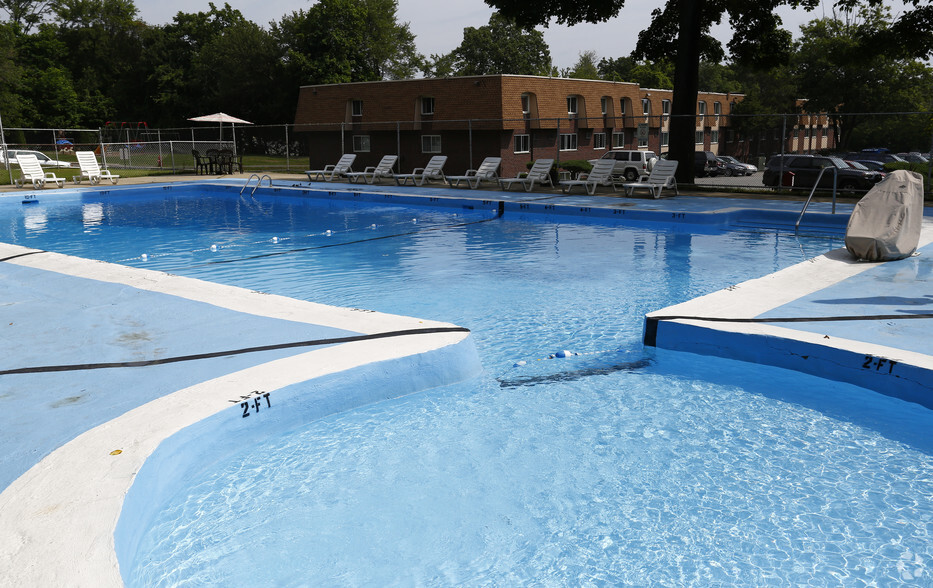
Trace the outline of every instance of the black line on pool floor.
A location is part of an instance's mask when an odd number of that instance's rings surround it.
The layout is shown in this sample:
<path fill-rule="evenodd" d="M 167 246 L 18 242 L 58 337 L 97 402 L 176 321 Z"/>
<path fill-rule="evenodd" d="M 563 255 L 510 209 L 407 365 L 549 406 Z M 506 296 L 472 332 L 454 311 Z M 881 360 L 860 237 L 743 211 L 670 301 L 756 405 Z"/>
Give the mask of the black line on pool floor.
<path fill-rule="evenodd" d="M 352 336 L 285 343 L 237 349 L 148 360 L 134 361 L 27 367 L 0 371 L 0 375 L 27 374 L 115 368 L 142 367 L 229 356 L 273 350 L 328 345 L 387 338 L 414 335 L 454 332 L 471 332 L 466 327 L 428 327 L 422 328 Z"/>

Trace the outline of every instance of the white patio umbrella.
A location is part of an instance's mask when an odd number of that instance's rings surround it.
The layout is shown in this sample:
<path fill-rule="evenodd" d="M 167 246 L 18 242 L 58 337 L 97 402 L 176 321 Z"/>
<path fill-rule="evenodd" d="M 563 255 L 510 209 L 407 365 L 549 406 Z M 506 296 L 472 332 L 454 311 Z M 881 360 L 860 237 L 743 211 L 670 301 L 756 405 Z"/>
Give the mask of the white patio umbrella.
<path fill-rule="evenodd" d="M 220 140 L 222 141 L 222 127 L 224 123 L 230 123 L 233 128 L 237 124 L 254 124 L 250 122 L 227 114 L 222 112 L 190 118 L 187 120 L 199 122 L 217 122 L 219 125 Z M 236 153 L 236 142 L 235 133 L 233 133 L 234 153 Z"/>

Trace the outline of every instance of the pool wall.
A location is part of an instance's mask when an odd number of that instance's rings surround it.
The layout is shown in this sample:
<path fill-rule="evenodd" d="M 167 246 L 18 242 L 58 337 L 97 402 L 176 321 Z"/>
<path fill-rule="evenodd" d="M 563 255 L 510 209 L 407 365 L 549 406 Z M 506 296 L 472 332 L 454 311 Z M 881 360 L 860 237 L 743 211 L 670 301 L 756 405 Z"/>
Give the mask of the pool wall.
<path fill-rule="evenodd" d="M 134 570 L 137 550 L 141 537 L 167 502 L 208 464 L 223 460 L 233 454 L 250 452 L 249 444 L 261 442 L 264 438 L 296 428 L 328 415 L 474 376 L 481 370 L 472 347 L 472 340 L 467 339 L 453 345 L 407 357 L 367 364 L 354 369 L 322 377 L 269 392 L 262 390 L 218 413 L 181 430 L 162 442 L 143 465 L 126 497 L 114 535 L 116 553 L 125 581 L 127 570 Z"/>

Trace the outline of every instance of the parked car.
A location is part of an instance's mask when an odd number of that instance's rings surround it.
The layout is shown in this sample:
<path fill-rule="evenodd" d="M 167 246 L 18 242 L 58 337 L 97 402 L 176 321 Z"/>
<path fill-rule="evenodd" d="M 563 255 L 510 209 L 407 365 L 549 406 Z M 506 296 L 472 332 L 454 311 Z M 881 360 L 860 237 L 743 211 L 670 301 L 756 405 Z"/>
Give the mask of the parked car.
<path fill-rule="evenodd" d="M 652 151 L 632 150 L 613 150 L 605 153 L 600 159 L 613 159 L 616 161 L 613 171 L 614 176 L 624 177 L 627 181 L 634 181 L 643 175 L 648 175 L 653 167 L 654 163 L 658 158 L 656 154 Z M 589 160 L 589 164 L 594 164 L 598 159 Z"/>
<path fill-rule="evenodd" d="M 857 161 L 845 160 L 845 163 L 854 168 L 876 174 L 880 177 L 875 182 L 883 180 L 886 176 L 883 165 L 878 162 L 871 162 L 879 165 L 879 168 L 874 168 Z"/>
<path fill-rule="evenodd" d="M 18 161 L 17 158 L 19 154 L 34 154 L 42 167 L 51 167 L 62 168 L 73 167 L 73 164 L 65 161 L 58 161 L 50 158 L 40 151 L 26 150 L 7 150 L 10 165 L 17 165 Z M 6 164 L 2 150 L 0 150 L 0 164 Z"/>
<path fill-rule="evenodd" d="M 723 174 L 727 176 L 738 176 L 751 175 L 758 171 L 756 166 L 749 164 L 745 164 L 730 156 L 718 156 L 717 158 L 723 165 Z"/>
<path fill-rule="evenodd" d="M 721 164 L 714 153 L 710 151 L 699 151 L 695 153 L 695 164 L 694 173 L 695 177 L 718 176 L 724 168 L 720 168 Z"/>
<path fill-rule="evenodd" d="M 881 178 L 877 172 L 857 169 L 846 164 L 844 160 L 837 157 L 806 155 L 778 155 L 772 157 L 768 162 L 764 171 L 762 179 L 764 185 L 774 187 L 781 185 L 782 174 L 792 173 L 793 187 L 812 188 L 823 168 L 836 168 L 836 185 L 838 189 L 844 191 L 867 190 L 874 186 Z M 834 179 L 833 170 L 827 170 L 819 181 L 819 188 L 832 188 Z"/>
<path fill-rule="evenodd" d="M 847 154 L 843 159 L 856 160 L 869 160 L 878 161 L 882 163 L 899 162 L 904 162 L 905 160 L 896 155 L 889 152 L 885 149 L 864 149 L 860 151 Z"/>
<path fill-rule="evenodd" d="M 918 163 L 925 164 L 929 163 L 929 159 L 921 153 L 917 152 L 910 152 L 908 153 L 898 153 L 897 156 L 906 161 L 912 163 Z"/>
<path fill-rule="evenodd" d="M 870 170 L 884 172 L 885 170 L 884 163 L 878 161 L 872 160 L 846 160 L 847 162 L 851 161 L 852 162 L 857 163 L 865 167 Z"/>

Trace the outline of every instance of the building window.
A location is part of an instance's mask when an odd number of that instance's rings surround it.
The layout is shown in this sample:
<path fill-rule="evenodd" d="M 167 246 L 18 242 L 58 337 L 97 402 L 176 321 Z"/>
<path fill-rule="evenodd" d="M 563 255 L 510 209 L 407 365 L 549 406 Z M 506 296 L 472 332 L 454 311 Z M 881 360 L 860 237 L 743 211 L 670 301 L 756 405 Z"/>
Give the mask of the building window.
<path fill-rule="evenodd" d="M 711 143 L 718 143 L 719 141 L 719 131 L 717 130 L 712 130 L 711 133 Z"/>
<path fill-rule="evenodd" d="M 607 97 L 602 97 L 600 103 L 601 101 L 601 113 L 604 117 L 608 112 L 609 106 L 609 100 L 611 100 Z"/>
<path fill-rule="evenodd" d="M 625 148 L 625 138 L 624 131 L 619 132 L 613 132 L 612 137 L 612 142 L 613 148 Z"/>
<path fill-rule="evenodd" d="M 435 102 L 433 97 L 421 97 L 421 115 L 433 115 L 435 111 Z"/>
<path fill-rule="evenodd" d="M 521 95 L 521 106 L 523 115 L 530 115 L 530 95 L 526 93 Z"/>
<path fill-rule="evenodd" d="M 422 153 L 441 153 L 441 135 L 422 135 Z"/>
<path fill-rule="evenodd" d="M 362 116 L 363 108 L 363 100 L 352 100 L 351 110 L 352 116 L 358 117 Z"/>
<path fill-rule="evenodd" d="M 721 102 L 717 101 L 713 103 L 714 109 L 715 120 L 718 125 L 720 118 L 720 116 L 722 111 L 721 106 Z"/>
<path fill-rule="evenodd" d="M 370 152 L 370 135 L 354 135 L 352 138 L 354 152 Z"/>
<path fill-rule="evenodd" d="M 698 131 L 695 131 L 695 143 L 699 145 L 700 145 L 704 144 L 704 131 L 700 130 L 696 130 Z"/>
<path fill-rule="evenodd" d="M 705 101 L 698 101 L 698 123 L 702 126 L 706 112 L 706 105 Z"/>
<path fill-rule="evenodd" d="M 593 138 L 593 149 L 606 149 L 606 133 L 594 133 Z"/>
<path fill-rule="evenodd" d="M 626 116 L 625 98 L 621 98 L 620 101 L 620 116 Z"/>
<path fill-rule="evenodd" d="M 572 117 L 577 115 L 578 111 L 577 104 L 577 96 L 567 96 L 567 105 L 568 115 Z"/>
<path fill-rule="evenodd" d="M 650 101 L 647 97 L 642 99 L 642 104 L 643 114 L 646 120 L 649 117 L 650 113 Z"/>
<path fill-rule="evenodd" d="M 640 148 L 644 148 L 648 147 L 648 138 L 647 134 L 645 134 L 639 133 L 638 138 L 638 147 Z"/>
<path fill-rule="evenodd" d="M 578 138 L 576 133 L 570 134 L 560 134 L 560 151 L 566 151 L 577 150 Z"/>
<path fill-rule="evenodd" d="M 671 110 L 671 101 L 666 99 L 662 100 L 662 113 L 665 118 L 669 118 Z"/>
<path fill-rule="evenodd" d="M 669 145 L 669 132 L 667 131 L 662 131 L 660 134 L 660 146 L 665 147 Z"/>
<path fill-rule="evenodd" d="M 530 153 L 530 135 L 526 134 L 520 134 L 514 136 L 514 153 Z"/>

